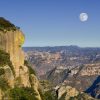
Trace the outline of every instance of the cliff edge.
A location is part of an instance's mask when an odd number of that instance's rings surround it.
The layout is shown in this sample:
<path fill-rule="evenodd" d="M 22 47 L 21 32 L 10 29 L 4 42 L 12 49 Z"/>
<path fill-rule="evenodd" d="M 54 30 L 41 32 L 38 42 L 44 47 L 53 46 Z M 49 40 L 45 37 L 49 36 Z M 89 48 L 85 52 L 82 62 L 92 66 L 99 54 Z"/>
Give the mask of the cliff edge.
<path fill-rule="evenodd" d="M 15 100 L 14 97 L 17 100 L 20 100 L 20 98 L 25 98 L 23 99 L 28 100 L 28 98 L 35 98 L 33 99 L 35 100 L 41 100 L 41 95 L 40 97 L 39 88 L 40 90 L 39 82 L 33 71 L 29 65 L 25 62 L 24 57 L 24 52 L 23 52 L 21 47 L 23 44 L 25 40 L 25 37 L 23 33 L 20 29 L 20 28 L 15 26 L 15 25 L 11 23 L 7 20 L 1 17 L 0 18 L 0 100 Z M 32 99 L 30 99 L 30 100 L 34 100 Z M 30 94 L 31 92 L 31 96 Z"/>

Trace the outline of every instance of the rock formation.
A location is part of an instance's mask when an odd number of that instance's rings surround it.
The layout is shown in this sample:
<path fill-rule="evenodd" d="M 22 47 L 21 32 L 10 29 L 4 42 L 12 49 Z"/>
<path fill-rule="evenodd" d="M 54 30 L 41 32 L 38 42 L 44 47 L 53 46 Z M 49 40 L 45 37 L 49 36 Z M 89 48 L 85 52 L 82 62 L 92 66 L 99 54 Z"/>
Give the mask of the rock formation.
<path fill-rule="evenodd" d="M 97 100 L 93 98 L 86 94 L 82 92 L 80 92 L 76 89 L 70 86 L 62 85 L 60 86 L 59 87 L 57 91 L 58 93 L 58 100 Z"/>
<path fill-rule="evenodd" d="M 0 18 L 0 74 L 1 74 L 0 76 L 1 82 L 0 85 L 0 100 L 2 100 L 2 98 L 4 98 L 7 100 L 9 100 L 7 99 L 11 97 L 8 96 L 8 98 L 5 98 L 4 94 L 5 95 L 4 89 L 3 91 L 2 87 L 3 89 L 2 82 L 4 81 L 1 81 L 2 80 L 5 79 L 5 82 L 3 84 L 3 85 L 7 82 L 8 83 L 7 85 L 8 87 L 6 89 L 7 92 L 9 89 L 9 88 L 22 87 L 28 87 L 33 89 L 36 94 L 36 100 L 41 100 L 41 98 L 38 89 L 39 91 L 39 84 L 38 80 L 34 74 L 30 73 L 28 66 L 27 67 L 24 63 L 24 52 L 23 52 L 21 47 L 24 42 L 25 38 L 24 34 L 23 33 L 19 28 L 12 24 L 8 21 L 3 18 Z M 5 85 L 4 88 L 5 87 L 6 87 Z"/>
<path fill-rule="evenodd" d="M 12 63 L 14 68 L 15 76 L 16 78 L 20 76 L 21 76 L 23 80 L 22 82 L 23 85 L 26 86 L 30 86 L 28 74 L 27 75 L 28 71 L 28 69 L 25 65 L 24 67 L 24 52 L 23 52 L 21 47 L 24 42 L 25 38 L 23 33 L 18 29 L 14 30 L 11 29 L 11 30 L 5 32 L 1 31 L 0 32 L 0 49 L 1 49 L 10 54 L 10 59 Z M 23 71 L 19 68 L 22 67 L 23 69 Z M 6 22 L 6 21 L 4 18 L 3 20 Z M 24 79 L 25 79 L 27 80 L 24 81 Z M 6 28 L 5 29 L 6 31 Z"/>

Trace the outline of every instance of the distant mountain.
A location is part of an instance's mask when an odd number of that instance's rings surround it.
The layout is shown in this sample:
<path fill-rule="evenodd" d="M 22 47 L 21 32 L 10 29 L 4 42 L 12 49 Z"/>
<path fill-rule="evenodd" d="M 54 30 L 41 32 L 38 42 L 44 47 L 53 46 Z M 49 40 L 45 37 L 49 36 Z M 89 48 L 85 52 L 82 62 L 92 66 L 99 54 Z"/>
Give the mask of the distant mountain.
<path fill-rule="evenodd" d="M 72 45 L 70 46 L 56 46 L 52 47 L 48 46 L 44 47 L 23 47 L 23 49 L 25 52 L 30 51 L 39 51 L 44 52 L 42 51 L 48 52 L 46 51 L 55 52 L 59 52 L 63 50 L 64 52 L 64 50 L 68 50 L 69 52 L 69 50 L 74 52 L 75 51 L 83 51 L 81 50 L 86 51 L 84 50 L 88 51 L 92 50 L 93 51 L 100 51 L 100 47 L 95 48 L 97 47 L 84 47 L 84 48 Z"/>
<path fill-rule="evenodd" d="M 26 59 L 31 63 L 34 68 L 36 68 L 37 72 L 40 74 L 47 74 L 45 73 L 51 70 L 56 67 L 60 67 L 61 66 L 67 68 L 65 67 L 69 68 L 67 67 L 73 68 L 82 64 L 87 64 L 100 62 L 100 48 L 81 48 L 77 46 L 57 46 L 53 47 L 23 47 L 23 49 L 26 53 Z"/>
<path fill-rule="evenodd" d="M 48 51 L 53 51 L 51 52 L 57 51 L 55 52 L 60 51 L 66 49 L 73 49 L 71 48 L 77 49 L 80 47 L 76 46 L 56 46 L 52 47 L 50 46 L 47 46 L 43 47 L 24 47 L 22 48 L 26 51 L 33 51 L 34 50 L 39 51 L 43 51 L 47 52 Z"/>

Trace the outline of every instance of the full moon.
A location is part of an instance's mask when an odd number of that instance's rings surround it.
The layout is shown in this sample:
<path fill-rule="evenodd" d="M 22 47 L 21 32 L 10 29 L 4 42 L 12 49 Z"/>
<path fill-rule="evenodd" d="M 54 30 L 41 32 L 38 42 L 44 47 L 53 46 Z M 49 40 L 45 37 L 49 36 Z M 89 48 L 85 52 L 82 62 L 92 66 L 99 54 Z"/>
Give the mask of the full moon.
<path fill-rule="evenodd" d="M 80 21 L 84 22 L 88 20 L 88 14 L 86 13 L 81 13 L 79 17 L 80 19 Z"/>

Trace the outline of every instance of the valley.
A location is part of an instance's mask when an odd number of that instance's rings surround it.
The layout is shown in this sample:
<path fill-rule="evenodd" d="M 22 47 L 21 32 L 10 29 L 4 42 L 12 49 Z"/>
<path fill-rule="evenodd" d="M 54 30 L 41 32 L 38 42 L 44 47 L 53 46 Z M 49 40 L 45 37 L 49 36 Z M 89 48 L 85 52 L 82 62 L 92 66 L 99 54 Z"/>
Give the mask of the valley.
<path fill-rule="evenodd" d="M 26 56 L 25 56 L 26 58 L 30 63 L 32 67 L 33 68 L 35 69 L 40 80 L 47 80 L 52 83 L 54 87 L 57 86 L 59 87 L 63 85 L 74 87 L 80 92 L 85 91 L 89 88 L 100 74 L 100 48 L 83 48 L 76 46 L 58 46 L 54 47 L 26 47 L 22 49 L 25 51 Z M 99 97 L 94 96 L 95 98 L 99 98 L 100 94 L 100 92 L 98 96 Z M 99 83 L 100 85 L 100 81 L 99 79 Z M 98 90 L 97 90 L 98 92 L 100 91 Z"/>

